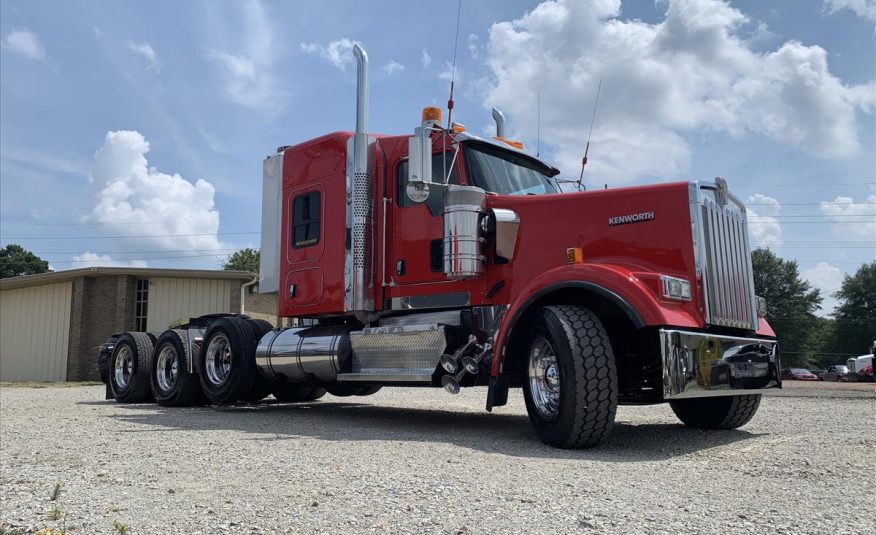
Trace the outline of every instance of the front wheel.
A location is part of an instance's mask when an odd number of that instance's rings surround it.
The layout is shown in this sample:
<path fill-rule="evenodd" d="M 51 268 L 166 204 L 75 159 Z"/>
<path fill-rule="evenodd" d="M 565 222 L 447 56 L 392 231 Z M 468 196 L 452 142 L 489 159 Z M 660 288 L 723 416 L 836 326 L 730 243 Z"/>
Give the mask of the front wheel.
<path fill-rule="evenodd" d="M 750 395 L 728 396 L 675 400 L 669 402 L 671 408 L 678 418 L 687 426 L 703 429 L 732 429 L 740 427 L 746 424 L 752 419 L 758 408 L 761 400 L 761 394 L 752 394 Z"/>
<path fill-rule="evenodd" d="M 575 306 L 549 306 L 538 310 L 529 332 L 528 371 L 523 391 L 528 414 L 539 438 L 548 445 L 563 448 L 586 448 L 596 446 L 605 440 L 613 427 L 618 401 L 616 364 L 607 333 L 596 315 L 586 308 Z"/>

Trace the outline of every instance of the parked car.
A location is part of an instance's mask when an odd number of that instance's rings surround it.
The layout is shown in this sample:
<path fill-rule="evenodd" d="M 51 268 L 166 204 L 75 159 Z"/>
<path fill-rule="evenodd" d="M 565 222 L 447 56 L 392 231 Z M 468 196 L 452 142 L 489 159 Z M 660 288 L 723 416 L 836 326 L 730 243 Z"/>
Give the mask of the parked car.
<path fill-rule="evenodd" d="M 829 366 L 826 371 L 818 375 L 820 380 L 829 381 L 838 381 L 845 380 L 845 376 L 848 374 L 849 370 L 848 366 L 844 365 Z"/>
<path fill-rule="evenodd" d="M 782 379 L 785 380 L 819 381 L 818 376 L 803 368 L 787 368 L 782 371 Z"/>

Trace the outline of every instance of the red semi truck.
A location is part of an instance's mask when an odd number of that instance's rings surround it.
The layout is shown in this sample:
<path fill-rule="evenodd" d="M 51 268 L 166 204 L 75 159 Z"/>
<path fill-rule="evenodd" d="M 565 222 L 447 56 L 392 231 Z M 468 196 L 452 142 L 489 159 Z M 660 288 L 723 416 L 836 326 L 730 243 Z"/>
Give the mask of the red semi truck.
<path fill-rule="evenodd" d="M 563 193 L 556 178 L 559 171 L 505 138 L 504 117 L 494 109 L 498 135 L 489 140 L 470 134 L 458 123 L 443 127 L 439 109 L 427 107 L 413 135 L 375 135 L 367 131 L 368 58 L 357 45 L 357 115 L 355 132 L 337 132 L 280 149 L 264 161 L 259 292 L 277 293 L 279 317 L 296 318 L 296 327 L 280 328 L 239 315 L 204 316 L 165 333 L 125 333 L 112 337 L 102 349 L 102 366 L 111 396 L 122 402 L 154 400 L 167 406 L 259 400 L 271 394 L 281 401 L 308 402 L 328 393 L 338 396 L 369 395 L 386 386 L 444 387 L 450 394 L 474 385 L 487 385 L 486 410 L 506 404 L 509 387 L 522 387 L 528 414 L 540 439 L 563 449 L 595 446 L 610 434 L 618 405 L 668 403 L 683 423 L 699 428 L 724 429 L 745 425 L 756 412 L 764 389 L 781 387 L 777 342 L 763 315 L 766 304 L 755 296 L 745 206 L 728 191 L 724 179 Z"/>

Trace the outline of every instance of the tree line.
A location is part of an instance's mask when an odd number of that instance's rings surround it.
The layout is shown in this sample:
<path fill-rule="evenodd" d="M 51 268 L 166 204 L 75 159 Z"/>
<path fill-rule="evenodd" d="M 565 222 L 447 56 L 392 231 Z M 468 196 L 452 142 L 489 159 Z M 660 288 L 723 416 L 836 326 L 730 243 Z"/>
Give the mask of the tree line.
<path fill-rule="evenodd" d="M 876 261 L 864 264 L 852 275 L 846 275 L 840 288 L 832 294 L 839 301 L 835 311 L 828 316 L 818 316 L 823 296 L 806 281 L 801 278 L 797 261 L 782 259 L 768 249 L 759 248 L 751 252 L 756 293 L 767 300 L 767 319 L 773 328 L 779 341 L 783 366 L 822 367 L 844 363 L 849 356 L 866 354 L 876 338 Z M 49 263 L 14 243 L 0 249 L 0 278 L 48 272 Z M 247 248 L 236 252 L 220 264 L 223 269 L 258 272 L 260 256 L 258 250 Z"/>

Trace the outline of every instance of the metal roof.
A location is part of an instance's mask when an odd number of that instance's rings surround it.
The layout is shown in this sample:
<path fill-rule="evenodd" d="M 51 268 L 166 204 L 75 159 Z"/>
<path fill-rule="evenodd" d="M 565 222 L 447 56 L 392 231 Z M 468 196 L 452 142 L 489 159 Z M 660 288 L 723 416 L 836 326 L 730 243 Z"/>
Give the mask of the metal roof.
<path fill-rule="evenodd" d="M 91 267 L 15 277 L 0 279 L 0 290 L 13 289 L 63 282 L 80 277 L 109 276 L 127 275 L 145 278 L 151 277 L 166 278 L 213 279 L 254 281 L 258 274 L 242 271 L 217 270 L 175 269 L 121 267 Z"/>

